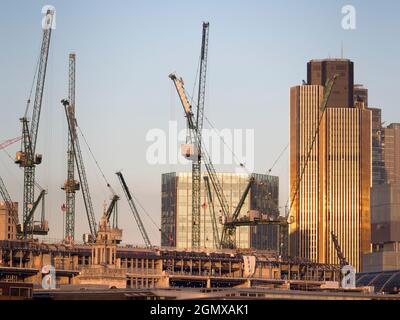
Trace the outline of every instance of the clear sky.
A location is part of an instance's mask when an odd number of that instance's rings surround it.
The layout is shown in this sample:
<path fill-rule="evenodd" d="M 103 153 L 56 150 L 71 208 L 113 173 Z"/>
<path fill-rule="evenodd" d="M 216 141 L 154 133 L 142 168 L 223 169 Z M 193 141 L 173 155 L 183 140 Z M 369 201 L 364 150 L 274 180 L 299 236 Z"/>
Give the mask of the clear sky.
<path fill-rule="evenodd" d="M 31 85 L 41 40 L 41 8 L 48 3 L 56 7 L 56 28 L 53 32 L 37 150 L 43 154 L 43 162 L 37 169 L 38 181 L 49 190 L 47 201 L 47 216 L 50 221 L 50 238 L 61 238 L 63 227 L 61 205 L 65 200 L 65 194 L 60 188 L 66 176 L 66 121 L 59 100 L 67 95 L 68 53 L 73 50 L 77 55 L 76 112 L 79 124 L 104 172 L 117 191 L 122 193 L 114 172 L 121 169 L 134 193 L 156 222 L 160 225 L 161 187 L 161 173 L 179 170 L 190 170 L 190 166 L 174 165 L 148 165 L 145 155 L 150 143 L 144 139 L 151 128 L 167 129 L 169 120 L 177 119 L 180 127 L 184 128 L 183 113 L 168 74 L 174 70 L 186 79 L 187 88 L 193 88 L 199 57 L 202 21 L 210 21 L 209 59 L 205 113 L 217 128 L 255 129 L 255 172 L 265 173 L 288 142 L 289 88 L 306 78 L 306 61 L 315 58 L 340 57 L 342 42 L 345 56 L 355 62 L 355 82 L 364 84 L 369 90 L 369 105 L 383 108 L 383 118 L 387 123 L 400 121 L 397 86 L 400 72 L 398 35 L 400 28 L 400 1 L 348 1 L 297 0 L 289 1 L 95 1 L 0 1 L 0 109 L 0 141 L 21 135 L 21 127 L 18 119 L 22 116 Z M 97 220 L 101 214 L 104 202 L 111 196 L 81 141 Z M 4 152 L 0 152 L 0 172 L 13 198 L 22 202 L 23 174 Z M 120 202 L 120 225 L 124 228 L 126 242 L 143 243 L 124 198 Z M 286 152 L 271 173 L 280 177 L 280 205 L 284 206 L 288 196 L 288 156 Z M 341 25 L 343 5 L 352 4 L 356 10 L 356 30 L 344 30 Z M 89 231 L 80 192 L 77 196 L 77 235 Z M 153 243 L 159 243 L 160 236 L 148 218 L 143 218 Z M 19 148 L 18 144 L 6 149 L 12 156 Z M 233 166 L 219 166 L 219 170 L 230 171 Z"/>

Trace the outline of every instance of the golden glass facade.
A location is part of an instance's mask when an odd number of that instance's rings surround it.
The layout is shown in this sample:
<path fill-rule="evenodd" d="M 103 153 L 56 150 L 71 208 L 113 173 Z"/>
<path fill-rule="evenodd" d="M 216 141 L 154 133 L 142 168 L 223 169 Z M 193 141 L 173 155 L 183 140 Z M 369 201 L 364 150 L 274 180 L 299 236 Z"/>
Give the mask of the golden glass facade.
<path fill-rule="evenodd" d="M 371 176 L 371 111 L 365 108 L 363 103 L 356 103 L 355 107 L 328 107 L 323 115 L 320 129 L 306 167 L 297 192 L 295 186 L 305 162 L 320 116 L 320 105 L 323 98 L 324 87 L 317 85 L 304 85 L 291 88 L 290 101 L 290 173 L 291 199 L 296 195 L 290 213 L 292 221 L 289 227 L 290 238 L 289 249 L 291 255 L 303 257 L 321 263 L 339 263 L 331 237 L 331 232 L 335 233 L 344 254 L 349 263 L 361 271 L 361 254 L 370 250 L 370 198 Z"/>

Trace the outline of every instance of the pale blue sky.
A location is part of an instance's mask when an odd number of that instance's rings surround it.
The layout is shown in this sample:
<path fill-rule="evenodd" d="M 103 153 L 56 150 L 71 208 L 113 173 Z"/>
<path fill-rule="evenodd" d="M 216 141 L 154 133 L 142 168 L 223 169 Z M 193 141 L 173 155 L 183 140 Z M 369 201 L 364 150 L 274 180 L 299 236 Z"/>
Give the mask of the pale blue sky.
<path fill-rule="evenodd" d="M 255 130 L 256 158 L 256 172 L 265 173 L 288 142 L 288 121 L 289 87 L 300 83 L 306 76 L 306 62 L 313 58 L 339 57 L 342 40 L 344 45 L 344 55 L 355 62 L 355 81 L 369 87 L 369 105 L 383 107 L 383 119 L 388 122 L 400 122 L 397 87 L 400 72 L 398 34 L 400 27 L 398 17 L 400 6 L 399 1 L 294 1 L 19 1 L 0 1 L 0 39 L 2 44 L 0 52 L 0 141 L 20 135 L 19 117 L 23 114 L 32 79 L 41 39 L 41 7 L 51 3 L 57 10 L 57 27 L 53 33 L 37 151 L 44 154 L 43 163 L 37 170 L 39 183 L 49 188 L 47 211 L 51 229 L 49 238 L 62 238 L 62 215 L 60 209 L 65 197 L 60 187 L 65 177 L 66 121 L 59 102 L 67 93 L 67 76 L 68 54 L 71 50 L 77 53 L 77 83 L 76 110 L 78 121 L 103 169 L 116 189 L 120 190 L 114 171 L 122 169 L 134 193 L 158 223 L 160 219 L 160 188 L 161 173 L 176 170 L 190 170 L 190 166 L 149 166 L 144 155 L 149 144 L 144 136 L 152 128 L 167 129 L 169 119 L 178 119 L 180 126 L 184 126 L 182 110 L 167 74 L 175 70 L 186 79 L 187 87 L 192 88 L 196 72 L 200 47 L 201 23 L 207 19 L 210 23 L 209 64 L 208 72 L 206 114 L 217 128 L 249 128 Z M 97 217 L 101 214 L 103 201 L 108 200 L 109 194 L 83 145 L 89 181 Z M 0 171 L 13 197 L 21 202 L 22 173 L 2 151 L 0 157 Z M 120 203 L 120 218 L 127 242 L 143 243 L 123 197 Z M 341 7 L 347 4 L 355 5 L 357 15 L 356 30 L 346 31 L 341 28 Z M 287 152 L 272 172 L 280 177 L 281 206 L 287 201 Z M 88 229 L 80 193 L 77 206 L 77 231 L 79 235 Z M 160 237 L 154 227 L 145 216 L 144 220 L 154 243 L 158 243 Z M 7 149 L 12 156 L 19 147 L 15 145 Z M 218 169 L 229 171 L 231 166 L 223 166 Z"/>

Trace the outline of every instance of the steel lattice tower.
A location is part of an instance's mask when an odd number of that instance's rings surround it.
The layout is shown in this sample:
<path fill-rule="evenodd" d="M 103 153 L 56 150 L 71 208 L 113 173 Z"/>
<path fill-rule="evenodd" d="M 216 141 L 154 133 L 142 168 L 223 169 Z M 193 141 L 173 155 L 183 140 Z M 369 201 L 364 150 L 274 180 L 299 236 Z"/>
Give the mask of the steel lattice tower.
<path fill-rule="evenodd" d="M 68 135 L 67 165 L 67 178 L 62 189 L 64 189 L 66 193 L 65 223 L 65 230 L 64 239 L 69 241 L 74 240 L 75 226 L 75 194 L 78 189 L 79 191 L 79 183 L 75 179 L 75 172 L 73 142 L 69 133 Z M 75 120 L 75 78 L 76 56 L 73 52 L 69 56 L 69 83 L 68 94 L 70 105 L 69 107 L 71 115 Z M 72 120 L 71 124 L 72 128 L 72 135 L 75 140 L 76 134 L 76 127 L 74 122 Z"/>

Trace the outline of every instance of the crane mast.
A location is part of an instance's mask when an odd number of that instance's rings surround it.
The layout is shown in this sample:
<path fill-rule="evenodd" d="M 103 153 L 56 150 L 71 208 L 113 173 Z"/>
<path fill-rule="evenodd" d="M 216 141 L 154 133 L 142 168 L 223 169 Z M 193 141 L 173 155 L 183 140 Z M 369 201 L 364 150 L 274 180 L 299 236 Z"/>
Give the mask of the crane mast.
<path fill-rule="evenodd" d="M 146 247 L 150 248 L 152 245 L 145 229 L 142 221 L 138 211 L 132 197 L 128 187 L 123 176 L 121 172 L 117 172 L 116 174 L 118 177 L 120 182 L 123 189 L 132 213 L 136 222 L 143 239 L 145 243 Z"/>
<path fill-rule="evenodd" d="M 32 207 L 35 202 L 34 198 L 35 178 L 35 166 L 41 163 L 42 157 L 40 154 L 35 154 L 39 123 L 41 111 L 48 58 L 54 13 L 49 9 L 46 14 L 46 26 L 43 30 L 43 35 L 39 60 L 36 85 L 35 98 L 33 106 L 33 114 L 31 120 L 31 126 L 29 130 L 27 114 L 29 108 L 30 100 L 28 100 L 24 116 L 20 120 L 22 123 L 22 142 L 21 151 L 17 152 L 16 161 L 24 170 L 23 210 L 23 225 L 27 228 L 23 230 L 25 237 L 35 234 L 47 234 L 48 230 L 43 224 L 37 229 L 38 233 L 35 232 L 33 217 L 31 213 Z"/>
<path fill-rule="evenodd" d="M 88 221 L 89 225 L 90 233 L 92 237 L 92 241 L 96 241 L 97 230 L 95 217 L 91 198 L 89 190 L 89 186 L 87 180 L 85 168 L 80 147 L 78 136 L 73 134 L 73 127 L 77 127 L 76 119 L 73 115 L 71 106 L 68 100 L 63 99 L 61 102 L 63 104 L 67 120 L 70 137 L 72 142 L 71 144 L 74 155 L 76 165 L 81 186 L 82 186 L 82 193 Z"/>
<path fill-rule="evenodd" d="M 197 156 L 192 163 L 192 248 L 200 248 L 200 223 L 201 215 L 200 211 L 201 193 L 201 140 L 203 124 L 204 106 L 205 96 L 206 78 L 208 47 L 209 22 L 203 22 L 202 39 L 200 62 L 198 98 L 196 122 L 196 126 L 192 128 L 195 132 L 193 133 L 198 136 L 197 142 L 195 144 Z"/>
<path fill-rule="evenodd" d="M 73 141 L 68 133 L 67 165 L 67 177 L 62 188 L 64 191 L 65 189 L 66 197 L 65 222 L 64 239 L 68 241 L 73 241 L 75 237 L 75 193 L 80 189 L 79 182 L 75 180 L 75 171 L 74 158 Z M 76 59 L 76 55 L 72 52 L 69 56 L 69 73 L 68 96 L 70 107 L 70 115 L 71 119 L 75 119 L 75 81 Z M 72 136 L 76 139 L 76 128 L 75 123 L 73 120 L 71 123 Z"/>

